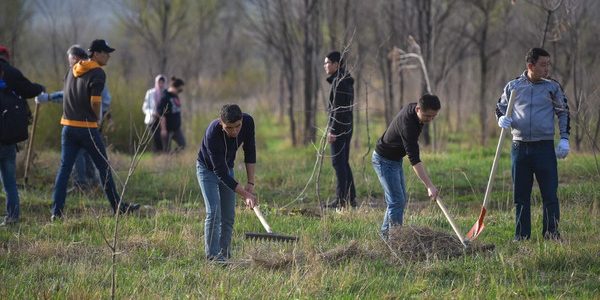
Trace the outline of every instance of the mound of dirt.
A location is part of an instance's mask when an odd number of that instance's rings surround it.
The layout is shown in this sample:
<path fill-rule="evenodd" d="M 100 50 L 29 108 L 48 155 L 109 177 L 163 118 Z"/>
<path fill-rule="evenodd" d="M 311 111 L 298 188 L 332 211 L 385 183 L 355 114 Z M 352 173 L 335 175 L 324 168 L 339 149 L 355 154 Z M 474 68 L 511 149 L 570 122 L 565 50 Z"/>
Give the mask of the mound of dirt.
<path fill-rule="evenodd" d="M 390 229 L 388 240 L 385 242 L 387 247 L 397 256 L 402 259 L 420 261 L 435 258 L 444 259 L 483 252 L 491 251 L 496 247 L 492 244 L 483 244 L 475 241 L 468 244 L 466 250 L 457 237 L 449 233 L 438 231 L 425 227 L 408 225 L 410 226 L 397 226 Z"/>

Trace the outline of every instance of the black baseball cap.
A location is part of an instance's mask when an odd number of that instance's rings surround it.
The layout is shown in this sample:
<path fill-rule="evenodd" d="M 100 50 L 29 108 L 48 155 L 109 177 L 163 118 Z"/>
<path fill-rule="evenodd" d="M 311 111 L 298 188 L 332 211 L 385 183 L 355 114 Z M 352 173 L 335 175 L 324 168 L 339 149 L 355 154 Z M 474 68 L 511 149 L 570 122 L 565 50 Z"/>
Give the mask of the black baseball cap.
<path fill-rule="evenodd" d="M 93 41 L 92 42 L 88 50 L 90 52 L 105 52 L 110 53 L 114 51 L 115 51 L 115 49 L 110 47 L 106 41 L 102 39 L 97 39 Z"/>

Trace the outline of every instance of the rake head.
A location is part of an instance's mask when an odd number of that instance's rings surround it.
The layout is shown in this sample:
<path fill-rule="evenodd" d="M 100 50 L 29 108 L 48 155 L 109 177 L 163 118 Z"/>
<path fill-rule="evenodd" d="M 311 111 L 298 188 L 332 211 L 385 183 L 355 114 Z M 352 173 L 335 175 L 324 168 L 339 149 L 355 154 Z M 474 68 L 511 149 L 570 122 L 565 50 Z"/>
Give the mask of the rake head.
<path fill-rule="evenodd" d="M 295 236 L 291 236 L 283 235 L 275 233 L 264 233 L 247 232 L 245 235 L 246 239 L 259 240 L 267 240 L 281 242 L 289 242 L 294 243 L 298 241 L 298 237 Z"/>

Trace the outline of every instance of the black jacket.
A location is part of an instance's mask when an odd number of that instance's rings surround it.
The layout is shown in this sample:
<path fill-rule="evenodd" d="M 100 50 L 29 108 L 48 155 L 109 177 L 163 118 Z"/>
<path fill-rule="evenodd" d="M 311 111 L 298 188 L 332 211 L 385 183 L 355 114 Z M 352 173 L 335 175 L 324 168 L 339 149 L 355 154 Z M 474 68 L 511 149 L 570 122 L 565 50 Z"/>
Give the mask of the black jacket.
<path fill-rule="evenodd" d="M 353 127 L 353 110 L 354 90 L 353 86 L 354 80 L 349 73 L 343 69 L 339 69 L 336 73 L 327 78 L 327 81 L 332 85 L 330 91 L 328 106 L 329 116 L 329 126 L 332 134 L 338 135 L 343 134 L 351 134 Z"/>
<path fill-rule="evenodd" d="M 4 73 L 3 77 L 8 87 L 16 93 L 19 96 L 25 99 L 28 98 L 32 98 L 40 94 L 45 89 L 42 85 L 29 81 L 18 69 L 12 66 L 4 59 L 0 58 L 0 68 Z"/>

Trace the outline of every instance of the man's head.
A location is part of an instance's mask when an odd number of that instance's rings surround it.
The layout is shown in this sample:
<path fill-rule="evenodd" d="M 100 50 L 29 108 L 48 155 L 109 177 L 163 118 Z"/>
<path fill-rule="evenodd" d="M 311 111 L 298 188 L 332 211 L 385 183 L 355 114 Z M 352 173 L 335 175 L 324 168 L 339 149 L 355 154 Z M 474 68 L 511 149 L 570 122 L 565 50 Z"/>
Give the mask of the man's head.
<path fill-rule="evenodd" d="M 10 58 L 10 52 L 8 48 L 4 46 L 0 45 L 0 58 L 4 59 L 5 60 L 9 60 Z"/>
<path fill-rule="evenodd" d="M 335 74 L 336 71 L 340 68 L 344 66 L 344 62 L 342 58 L 341 53 L 338 51 L 333 51 L 326 55 L 324 62 L 324 67 L 326 74 L 331 75 Z"/>
<path fill-rule="evenodd" d="M 67 55 L 70 68 L 78 62 L 82 60 L 88 59 L 88 56 L 85 50 L 78 45 L 72 45 L 67 51 Z"/>
<path fill-rule="evenodd" d="M 425 124 L 430 123 L 437 115 L 441 107 L 440 101 L 438 97 L 434 95 L 425 94 L 420 98 L 416 107 L 416 112 L 419 119 L 420 123 Z"/>
<path fill-rule="evenodd" d="M 551 64 L 550 59 L 550 54 L 545 50 L 541 48 L 531 48 L 527 53 L 526 57 L 527 69 L 527 73 L 530 80 L 535 82 L 540 80 L 543 78 L 548 78 Z"/>
<path fill-rule="evenodd" d="M 242 120 L 243 114 L 240 108 L 237 104 L 226 104 L 221 108 L 220 117 L 220 123 L 224 131 L 226 132 L 227 136 L 234 138 L 237 137 L 242 127 Z"/>
<path fill-rule="evenodd" d="M 172 76 L 171 79 L 169 87 L 169 91 L 179 94 L 180 93 L 183 91 L 184 81 L 181 79 L 174 76 Z"/>
<path fill-rule="evenodd" d="M 88 50 L 90 52 L 89 56 L 91 60 L 95 61 L 102 66 L 106 65 L 110 57 L 110 53 L 116 50 L 110 47 L 106 41 L 102 39 L 95 39 L 91 44 Z"/>

